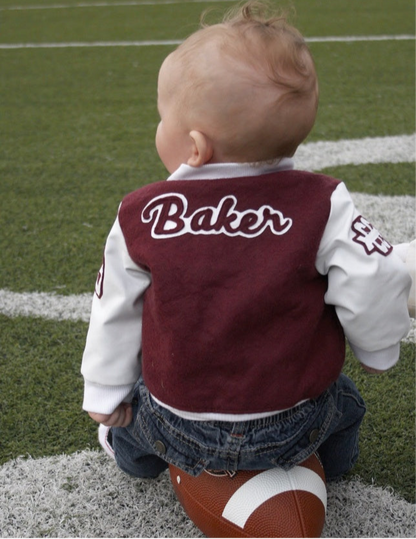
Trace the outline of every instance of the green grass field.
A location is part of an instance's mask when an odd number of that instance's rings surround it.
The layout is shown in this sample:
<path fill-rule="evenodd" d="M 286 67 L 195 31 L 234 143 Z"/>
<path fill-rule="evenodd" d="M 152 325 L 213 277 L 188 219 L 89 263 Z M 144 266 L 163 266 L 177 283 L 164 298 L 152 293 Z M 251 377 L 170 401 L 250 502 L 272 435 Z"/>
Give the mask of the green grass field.
<path fill-rule="evenodd" d="M 22 293 L 38 291 L 68 295 L 92 292 L 105 241 L 122 196 L 142 185 L 167 177 L 154 148 L 154 135 L 158 120 L 156 106 L 156 82 L 159 65 L 173 47 L 160 45 L 141 47 L 0 48 L 0 108 L 1 128 L 0 151 L 0 288 Z M 86 323 L 0 315 L 0 464 L 21 455 L 40 457 L 97 447 L 95 426 L 81 409 L 82 381 L 79 369 L 87 328 Z M 415 41 L 403 40 L 310 43 L 320 77 L 321 99 L 318 121 L 307 142 L 405 135 L 415 133 Z M 217 2 L 116 6 L 79 8 L 76 0 L 64 0 L 68 8 L 34 9 L 6 9 L 11 7 L 54 6 L 54 0 L 0 0 L 1 44 L 183 39 L 196 28 L 202 10 L 212 7 L 211 20 L 233 3 Z M 400 363 L 390 372 L 379 377 L 365 375 L 349 351 L 345 371 L 354 378 L 369 406 L 362 432 L 362 455 L 354 472 L 370 484 L 388 486 L 410 501 L 415 501 L 415 404 L 414 343 L 403 343 Z M 306 37 L 414 35 L 415 6 L 411 0 L 293 0 L 297 15 L 295 21 Z M 381 195 L 414 196 L 415 167 L 412 163 L 347 165 L 324 171 L 344 179 L 351 191 Z"/>

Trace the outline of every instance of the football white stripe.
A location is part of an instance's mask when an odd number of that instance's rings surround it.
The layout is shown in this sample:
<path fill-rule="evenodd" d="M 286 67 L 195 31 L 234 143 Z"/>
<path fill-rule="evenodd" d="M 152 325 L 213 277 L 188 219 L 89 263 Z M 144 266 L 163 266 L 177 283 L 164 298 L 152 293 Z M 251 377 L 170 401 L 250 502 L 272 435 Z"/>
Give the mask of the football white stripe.
<path fill-rule="evenodd" d="M 317 473 L 307 468 L 301 466 L 297 466 L 288 472 L 280 468 L 276 468 L 265 471 L 255 476 L 244 484 L 235 492 L 226 505 L 222 514 L 224 518 L 243 529 L 248 519 L 255 510 L 272 497 L 293 490 L 300 490 L 312 493 L 320 499 L 323 504 L 326 512 L 327 496 L 326 485 Z"/>

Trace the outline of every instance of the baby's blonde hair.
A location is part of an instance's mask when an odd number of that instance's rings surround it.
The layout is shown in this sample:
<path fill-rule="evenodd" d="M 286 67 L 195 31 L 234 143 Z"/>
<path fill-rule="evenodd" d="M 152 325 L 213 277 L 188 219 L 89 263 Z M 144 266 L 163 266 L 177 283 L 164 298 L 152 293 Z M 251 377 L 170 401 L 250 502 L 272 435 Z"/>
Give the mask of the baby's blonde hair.
<path fill-rule="evenodd" d="M 182 89 L 176 94 L 184 113 L 196 110 L 192 120 L 201 124 L 194 127 L 202 130 L 218 142 L 224 159 L 231 161 L 264 161 L 292 155 L 311 130 L 315 120 L 318 101 L 318 87 L 314 63 L 305 41 L 300 32 L 288 23 L 285 15 L 273 13 L 265 2 L 251 1 L 228 13 L 222 23 L 203 27 L 187 39 L 175 52 L 181 66 L 180 85 Z M 193 107 L 197 100 L 201 101 L 200 105 Z M 210 101 L 217 104 L 210 108 Z M 215 58 L 209 63 L 207 58 Z"/>

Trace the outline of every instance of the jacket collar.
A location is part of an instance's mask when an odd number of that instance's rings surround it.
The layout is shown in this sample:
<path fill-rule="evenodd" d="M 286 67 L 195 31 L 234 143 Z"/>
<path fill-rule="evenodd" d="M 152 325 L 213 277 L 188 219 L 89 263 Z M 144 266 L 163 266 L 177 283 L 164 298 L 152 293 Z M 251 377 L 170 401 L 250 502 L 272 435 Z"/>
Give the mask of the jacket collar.
<path fill-rule="evenodd" d="M 289 158 L 284 158 L 271 164 L 261 163 L 222 163 L 208 164 L 198 168 L 183 164 L 171 175 L 167 179 L 167 181 L 178 180 L 210 180 L 252 176 L 257 176 L 265 174 L 294 169 L 294 164 L 293 159 Z"/>

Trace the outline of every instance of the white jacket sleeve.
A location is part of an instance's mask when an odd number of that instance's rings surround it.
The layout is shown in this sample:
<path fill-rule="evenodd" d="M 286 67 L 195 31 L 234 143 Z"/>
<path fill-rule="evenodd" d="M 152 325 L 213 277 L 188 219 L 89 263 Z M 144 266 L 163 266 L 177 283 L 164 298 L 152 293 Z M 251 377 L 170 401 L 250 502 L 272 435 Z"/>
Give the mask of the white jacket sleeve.
<path fill-rule="evenodd" d="M 90 412 L 109 414 L 122 402 L 129 400 L 134 385 L 140 375 L 141 369 L 140 357 L 143 296 L 151 281 L 150 274 L 135 264 L 128 253 L 124 237 L 117 218 L 107 239 L 104 254 L 103 264 L 98 275 L 95 294 L 93 299 L 90 323 L 83 357 L 81 371 L 85 382 L 83 408 Z"/>
<path fill-rule="evenodd" d="M 325 298 L 325 303 L 334 305 L 339 319 L 351 347 L 359 361 L 369 367 L 381 370 L 389 369 L 399 360 L 400 342 L 408 333 L 410 325 L 407 303 L 411 280 L 404 264 L 393 251 L 391 245 L 383 239 L 375 228 L 359 214 L 344 184 L 341 183 L 334 192 L 331 199 L 331 212 L 320 245 L 315 266 L 321 274 L 328 276 L 328 288 Z"/>

